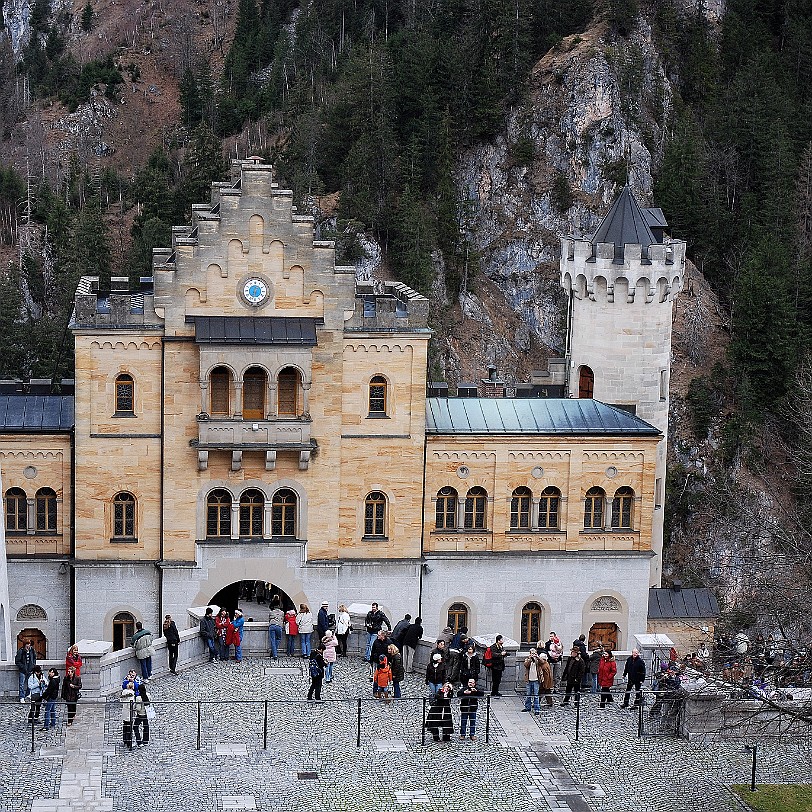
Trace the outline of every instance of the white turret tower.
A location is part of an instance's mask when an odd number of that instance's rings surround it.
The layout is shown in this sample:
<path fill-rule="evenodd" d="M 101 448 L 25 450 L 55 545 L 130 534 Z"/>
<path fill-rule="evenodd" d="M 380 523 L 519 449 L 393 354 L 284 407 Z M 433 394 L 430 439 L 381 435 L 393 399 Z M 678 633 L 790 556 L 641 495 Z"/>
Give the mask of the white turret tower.
<path fill-rule="evenodd" d="M 629 187 L 625 187 L 592 238 L 561 238 L 560 282 L 569 297 L 566 360 L 569 398 L 587 397 L 632 410 L 642 419 L 657 427 L 664 434 L 658 448 L 655 478 L 655 506 L 652 533 L 651 585 L 659 587 L 662 573 L 663 522 L 669 399 L 669 385 L 673 304 L 684 279 L 685 242 L 664 236 L 667 225 L 660 209 L 641 209 Z M 606 522 L 611 522 L 611 494 L 607 492 Z"/>

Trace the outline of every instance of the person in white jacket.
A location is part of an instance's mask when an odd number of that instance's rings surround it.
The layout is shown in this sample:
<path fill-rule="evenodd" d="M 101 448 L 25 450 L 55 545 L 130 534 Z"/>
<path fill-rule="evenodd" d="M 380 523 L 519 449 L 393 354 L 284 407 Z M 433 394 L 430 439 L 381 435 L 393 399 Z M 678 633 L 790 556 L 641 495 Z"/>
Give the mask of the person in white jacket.
<path fill-rule="evenodd" d="M 349 635 L 351 631 L 351 617 L 345 605 L 341 603 L 338 608 L 338 613 L 336 617 L 336 627 L 335 631 L 338 642 L 338 654 L 343 657 L 347 657 L 347 643 Z"/>
<path fill-rule="evenodd" d="M 314 630 L 314 619 L 307 604 L 302 603 L 297 617 L 298 634 L 303 658 L 309 658 L 311 651 L 311 636 Z"/>

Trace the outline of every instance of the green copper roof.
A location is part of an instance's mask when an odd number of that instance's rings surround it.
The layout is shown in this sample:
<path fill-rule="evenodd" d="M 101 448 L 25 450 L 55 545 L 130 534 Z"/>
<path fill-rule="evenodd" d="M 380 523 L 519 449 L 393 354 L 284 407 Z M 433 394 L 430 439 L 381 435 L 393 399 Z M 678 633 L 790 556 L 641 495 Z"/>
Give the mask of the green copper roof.
<path fill-rule="evenodd" d="M 658 429 L 626 411 L 591 399 L 479 398 L 428 398 L 426 402 L 426 434 L 571 435 L 656 436 L 660 434 Z"/>

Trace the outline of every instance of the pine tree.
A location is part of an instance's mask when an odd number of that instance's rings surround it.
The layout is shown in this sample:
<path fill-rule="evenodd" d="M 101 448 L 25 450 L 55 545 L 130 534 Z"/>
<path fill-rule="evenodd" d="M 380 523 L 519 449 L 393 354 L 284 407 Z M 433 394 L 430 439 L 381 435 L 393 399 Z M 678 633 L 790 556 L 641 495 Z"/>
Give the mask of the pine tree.
<path fill-rule="evenodd" d="M 94 12 L 92 4 L 88 0 L 83 10 L 81 20 L 81 26 L 83 31 L 88 32 L 92 30 L 94 18 Z"/>

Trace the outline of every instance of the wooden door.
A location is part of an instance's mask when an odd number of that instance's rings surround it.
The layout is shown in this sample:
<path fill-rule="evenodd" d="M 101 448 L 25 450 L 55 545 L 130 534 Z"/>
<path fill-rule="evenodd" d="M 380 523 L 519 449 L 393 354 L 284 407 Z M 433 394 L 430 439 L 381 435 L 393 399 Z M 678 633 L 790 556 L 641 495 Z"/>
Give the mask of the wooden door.
<path fill-rule="evenodd" d="M 598 645 L 598 643 L 603 643 L 604 647 L 613 651 L 617 650 L 618 644 L 618 626 L 614 623 L 596 623 L 591 628 L 589 633 L 588 648 L 590 651 Z"/>
<path fill-rule="evenodd" d="M 36 654 L 37 660 L 42 660 L 46 659 L 47 645 L 47 641 L 45 636 L 39 629 L 25 629 L 18 634 L 17 641 L 17 648 L 23 647 L 26 642 L 31 642 Z"/>

